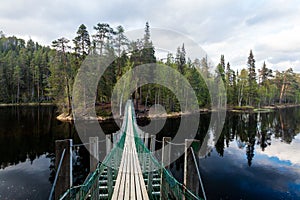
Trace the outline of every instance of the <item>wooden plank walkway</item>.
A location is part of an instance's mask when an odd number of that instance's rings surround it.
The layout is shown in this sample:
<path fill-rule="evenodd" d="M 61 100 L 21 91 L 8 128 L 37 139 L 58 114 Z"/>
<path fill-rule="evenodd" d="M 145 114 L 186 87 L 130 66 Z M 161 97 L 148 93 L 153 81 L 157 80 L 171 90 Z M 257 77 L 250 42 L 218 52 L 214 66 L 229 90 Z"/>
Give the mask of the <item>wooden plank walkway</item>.
<path fill-rule="evenodd" d="M 136 149 L 134 138 L 133 123 L 131 118 L 132 112 L 131 106 L 128 106 L 128 116 L 130 116 L 128 120 L 126 135 L 123 153 L 117 178 L 112 197 L 112 200 L 118 200 L 122 199 L 127 200 L 149 200 L 149 199 L 143 176 L 138 158 L 138 155 Z"/>

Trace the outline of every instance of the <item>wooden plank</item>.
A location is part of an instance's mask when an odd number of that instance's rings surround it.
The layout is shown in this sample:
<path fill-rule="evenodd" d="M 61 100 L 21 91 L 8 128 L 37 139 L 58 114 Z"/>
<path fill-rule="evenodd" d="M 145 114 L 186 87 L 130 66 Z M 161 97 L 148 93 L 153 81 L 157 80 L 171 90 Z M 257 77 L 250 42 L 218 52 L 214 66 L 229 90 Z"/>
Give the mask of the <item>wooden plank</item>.
<path fill-rule="evenodd" d="M 134 159 L 136 164 L 134 165 L 136 166 L 135 171 L 136 179 L 137 177 L 138 181 L 136 181 L 138 188 L 135 189 L 139 192 L 136 193 L 141 193 L 141 198 L 139 199 L 143 199 L 147 200 L 149 199 L 148 196 L 145 184 L 143 177 L 142 171 L 141 170 L 140 163 L 138 159 L 138 156 L 135 145 L 133 145 L 134 153 Z"/>
<path fill-rule="evenodd" d="M 135 174 L 135 164 L 137 163 L 134 163 L 133 151 L 131 151 L 131 167 L 130 171 L 131 169 L 130 180 L 130 187 L 131 185 L 130 191 L 131 189 L 130 194 L 130 199 L 135 200 L 136 198 L 136 192 L 135 183 L 136 185 L 135 181 L 136 183 Z"/>
<path fill-rule="evenodd" d="M 118 173 L 117 178 L 115 185 L 114 190 L 112 197 L 112 200 L 116 200 L 118 199 L 119 191 L 122 179 L 122 175 L 123 175 L 122 171 L 124 167 L 125 163 L 125 158 L 122 156 L 120 165 Z M 125 148 L 124 146 L 124 150 L 125 152 Z"/>
<path fill-rule="evenodd" d="M 146 188 L 143 177 L 141 170 L 137 170 L 140 172 L 138 172 L 140 180 L 141 189 L 142 195 L 144 200 L 149 200 L 148 194 Z M 138 164 L 138 168 L 140 167 Z"/>
<path fill-rule="evenodd" d="M 125 172 L 126 173 L 122 176 L 125 176 L 125 183 L 124 198 L 122 199 L 126 200 L 129 200 L 130 198 L 130 176 L 131 170 L 130 172 L 131 168 L 130 167 L 131 163 L 130 152 L 131 150 L 128 146 L 128 150 L 126 154 L 126 158 L 127 164 Z"/>
<path fill-rule="evenodd" d="M 127 164 L 128 160 L 127 162 L 127 158 L 126 156 L 122 156 L 124 157 L 124 168 L 120 170 L 122 171 L 118 172 L 121 173 L 121 177 L 122 177 L 118 193 L 119 193 L 118 195 L 118 199 L 124 199 L 125 186 L 126 176 Z M 123 154 L 126 154 L 127 150 L 127 147 L 124 147 L 124 151 Z"/>
<path fill-rule="evenodd" d="M 134 158 L 135 166 L 134 164 L 135 178 L 136 182 L 135 183 L 136 195 L 138 200 L 141 199 L 143 199 L 142 196 L 140 183 L 140 179 L 139 179 L 137 166 L 140 164 L 138 163 L 137 165 L 136 159 L 137 158 Z"/>

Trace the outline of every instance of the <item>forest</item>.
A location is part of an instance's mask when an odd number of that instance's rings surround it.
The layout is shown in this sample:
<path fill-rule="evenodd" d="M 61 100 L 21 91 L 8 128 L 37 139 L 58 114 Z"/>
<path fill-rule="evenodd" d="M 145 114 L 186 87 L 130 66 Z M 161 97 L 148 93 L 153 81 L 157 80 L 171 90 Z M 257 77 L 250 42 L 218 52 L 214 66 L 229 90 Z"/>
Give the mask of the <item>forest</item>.
<path fill-rule="evenodd" d="M 225 56 L 221 54 L 219 63 L 217 67 L 218 73 L 211 73 L 212 66 L 207 57 L 199 58 L 192 60 L 186 56 L 186 50 L 184 44 L 180 44 L 175 54 L 169 53 L 164 61 L 156 58 L 155 53 L 155 48 L 152 43 L 148 21 L 145 26 L 144 36 L 135 41 L 129 41 L 125 35 L 125 30 L 121 25 L 115 28 L 106 23 L 99 23 L 93 27 L 93 33 L 89 33 L 87 27 L 82 23 L 78 28 L 75 38 L 69 39 L 62 37 L 53 41 L 51 47 L 41 45 L 31 39 L 27 41 L 13 36 L 7 36 L 0 31 L 0 104 L 38 103 L 48 102 L 56 104 L 61 111 L 71 114 L 72 88 L 77 72 L 85 58 L 90 54 L 98 54 L 102 55 L 109 54 L 114 56 L 115 60 L 105 72 L 99 82 L 96 100 L 97 105 L 109 104 L 111 100 L 111 94 L 115 84 L 127 71 L 139 65 L 147 63 L 156 63 L 168 65 L 184 76 L 193 88 L 197 96 L 199 107 L 204 108 L 210 108 L 211 103 L 209 91 L 203 79 L 197 70 L 201 71 L 210 81 L 214 81 L 218 75 L 223 80 L 227 94 L 227 105 L 231 107 L 241 107 L 245 106 L 256 107 L 281 104 L 298 104 L 300 99 L 300 76 L 290 68 L 284 71 L 274 71 L 265 63 L 261 66 L 256 66 L 254 54 L 252 50 L 248 53 L 248 59 L 245 55 L 245 62 L 248 67 L 237 71 L 233 70 L 229 62 L 225 62 Z M 177 112 L 181 110 L 178 101 L 170 90 L 157 84 L 153 84 L 139 87 L 133 95 L 137 107 L 147 107 L 158 103 L 163 105 L 167 112 Z M 132 50 L 129 54 L 124 51 L 125 47 Z M 106 116 L 112 113 L 98 113 Z"/>

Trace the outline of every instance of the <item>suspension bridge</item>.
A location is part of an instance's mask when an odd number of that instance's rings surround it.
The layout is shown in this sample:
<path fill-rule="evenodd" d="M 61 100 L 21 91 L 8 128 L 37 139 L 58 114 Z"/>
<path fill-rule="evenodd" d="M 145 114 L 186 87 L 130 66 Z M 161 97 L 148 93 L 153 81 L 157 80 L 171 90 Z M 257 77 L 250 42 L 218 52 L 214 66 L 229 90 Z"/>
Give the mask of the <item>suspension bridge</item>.
<path fill-rule="evenodd" d="M 143 131 L 137 126 L 133 103 L 130 100 L 126 103 L 123 123 L 121 128 L 113 138 L 113 146 L 101 163 L 95 158 L 91 160 L 91 166 L 95 165 L 94 169 L 88 176 L 82 185 L 76 186 L 72 186 L 72 171 L 61 172 L 62 165 L 66 162 L 67 168 L 72 166 L 69 161 L 63 161 L 70 148 L 63 148 L 56 162 L 57 171 L 53 186 L 50 195 L 49 200 L 56 199 L 62 200 L 75 199 L 83 200 L 88 199 L 97 200 L 95 199 L 130 200 L 183 199 L 206 199 L 206 197 L 201 179 L 197 160 L 193 148 L 188 146 L 194 141 L 186 140 L 186 153 L 185 160 L 193 163 L 185 163 L 184 176 L 184 183 L 178 182 L 173 176 L 168 168 L 163 166 L 170 161 L 169 158 L 170 150 L 164 146 L 171 138 L 164 138 L 163 145 L 162 161 L 160 163 L 154 155 L 155 147 L 155 140 L 151 136 L 151 142 L 150 149 L 147 148 L 148 141 L 142 139 Z M 70 180 L 63 180 L 66 184 L 56 185 L 60 175 Z M 97 146 L 90 149 L 96 155 L 98 150 Z M 202 198 L 199 197 L 199 188 L 202 188 Z M 66 191 L 61 185 L 67 185 Z M 196 176 L 198 181 L 193 182 Z M 98 144 L 97 139 L 93 144 Z M 92 138 L 91 142 L 96 138 Z"/>

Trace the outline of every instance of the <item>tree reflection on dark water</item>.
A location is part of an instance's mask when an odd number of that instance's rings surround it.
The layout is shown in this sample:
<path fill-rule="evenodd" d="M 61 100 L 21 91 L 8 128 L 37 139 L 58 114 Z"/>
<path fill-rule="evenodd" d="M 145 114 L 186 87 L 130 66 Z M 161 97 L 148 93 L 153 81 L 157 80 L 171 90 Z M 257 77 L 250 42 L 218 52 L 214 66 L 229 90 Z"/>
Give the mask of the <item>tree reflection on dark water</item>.
<path fill-rule="evenodd" d="M 228 112 L 226 118 L 222 132 L 215 144 L 213 149 L 207 148 L 204 158 L 200 159 L 200 167 L 204 181 L 208 199 L 300 199 L 300 159 L 293 159 L 300 154 L 300 136 L 298 135 L 300 131 L 300 108 L 287 108 L 268 113 L 236 113 Z M 163 130 L 158 135 L 158 140 L 161 140 L 163 136 L 174 136 L 181 120 L 187 120 L 191 121 L 194 119 L 191 116 L 180 119 L 169 119 Z M 203 143 L 206 133 L 209 132 L 208 127 L 210 120 L 210 114 L 201 114 L 200 119 L 200 124 L 196 139 L 200 140 L 205 147 L 210 145 Z M 179 181 L 183 181 L 183 155 L 171 165 L 171 170 L 175 176 Z M 180 146 L 172 146 L 173 157 Z M 290 145 L 291 148 L 281 152 L 275 149 L 283 149 Z M 143 121 L 139 124 L 144 124 L 149 123 L 149 121 Z M 215 125 L 219 122 L 217 118 Z M 217 136 L 213 135 L 210 137 L 214 138 Z M 157 143 L 159 149 L 161 144 Z M 187 138 L 190 138 L 187 132 Z"/>
<path fill-rule="evenodd" d="M 286 145 L 295 147 L 291 154 L 300 154 L 300 144 L 298 134 L 300 130 L 300 108 L 288 108 L 269 113 L 227 113 L 225 123 L 221 134 L 212 149 L 208 149 L 205 155 L 200 161 L 200 168 L 207 193 L 209 199 L 295 199 L 300 198 L 300 176 L 299 163 L 293 163 L 293 159 L 282 160 L 276 153 L 269 155 L 273 146 L 280 147 Z M 42 199 L 47 198 L 55 175 L 54 165 L 55 161 L 54 148 L 55 140 L 68 138 L 72 138 L 74 144 L 81 144 L 73 123 L 63 123 L 56 120 L 55 116 L 57 115 L 55 107 L 49 106 L 34 106 L 30 107 L 0 107 L 0 199 L 10 198 L 19 199 L 33 198 L 32 192 L 35 198 Z M 83 147 L 73 147 L 73 173 L 75 185 L 82 183 L 89 171 L 89 158 L 87 150 Z M 174 137 L 181 122 L 186 120 L 193 124 L 194 116 L 185 116 L 181 118 L 167 119 L 165 126 L 157 135 L 157 141 L 161 140 L 164 135 Z M 201 114 L 199 127 L 196 138 L 200 140 L 204 146 L 209 146 L 204 139 L 207 132 L 214 134 L 214 130 L 208 130 L 208 125 L 210 121 L 210 114 Z M 170 165 L 174 175 L 178 180 L 182 181 L 183 158 L 181 157 Z M 101 124 L 106 133 L 112 133 L 119 129 L 114 122 L 105 122 Z M 24 192 L 20 191 L 17 197 L 11 189 L 11 185 L 17 186 L 23 184 Z M 172 156 L 178 156 L 179 149 L 184 147 L 178 146 L 172 150 Z M 148 124 L 149 120 L 142 119 L 137 122 L 142 126 Z M 186 138 L 193 137 L 186 126 Z M 213 129 L 219 123 L 218 118 L 214 123 Z M 157 142 L 155 147 L 160 148 L 161 143 Z M 47 165 L 47 169 L 39 169 Z M 48 177 L 45 181 L 41 177 Z"/>

